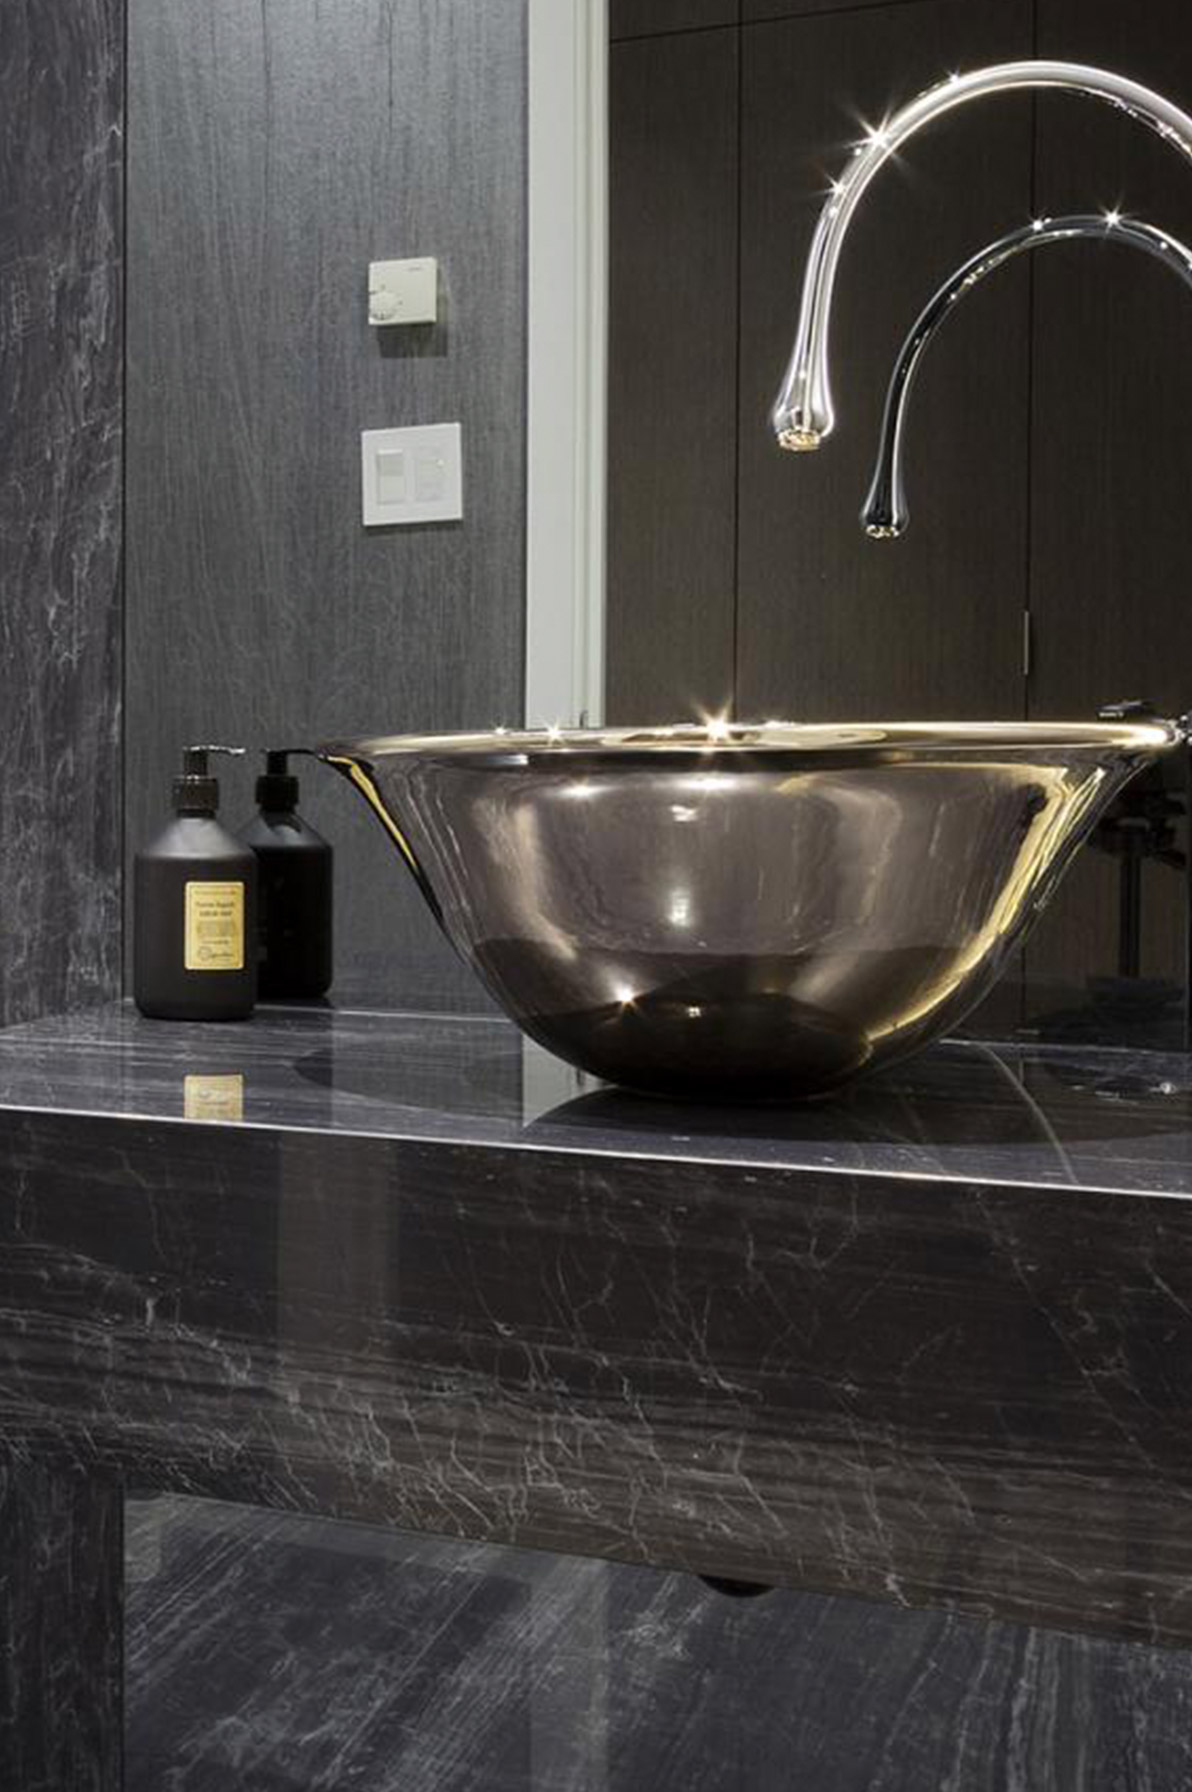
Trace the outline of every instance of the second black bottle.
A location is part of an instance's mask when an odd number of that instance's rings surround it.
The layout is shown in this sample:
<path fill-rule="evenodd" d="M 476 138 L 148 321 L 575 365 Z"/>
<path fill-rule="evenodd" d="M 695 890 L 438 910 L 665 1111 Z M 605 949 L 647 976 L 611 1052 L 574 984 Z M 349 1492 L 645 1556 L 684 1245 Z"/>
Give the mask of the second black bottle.
<path fill-rule="evenodd" d="M 298 814 L 299 783 L 289 770 L 287 750 L 266 753 L 266 769 L 255 785 L 258 812 L 241 831 L 240 839 L 254 850 L 258 864 L 258 992 L 262 999 L 316 999 L 326 993 L 332 981 L 333 859 L 331 846 Z"/>

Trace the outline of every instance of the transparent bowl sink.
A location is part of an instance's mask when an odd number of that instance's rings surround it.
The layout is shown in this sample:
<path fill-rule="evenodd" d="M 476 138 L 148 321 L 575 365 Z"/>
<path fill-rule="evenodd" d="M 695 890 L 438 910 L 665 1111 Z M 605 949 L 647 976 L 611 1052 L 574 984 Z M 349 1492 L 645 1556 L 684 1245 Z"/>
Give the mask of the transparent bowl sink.
<path fill-rule="evenodd" d="M 1185 738 L 1177 724 L 870 724 L 825 726 L 773 724 L 385 738 L 327 745 L 319 751 L 367 798 L 444 932 L 506 1013 L 545 1048 L 596 1076 L 643 1092 L 711 1100 L 773 1101 L 821 1096 L 919 1049 L 956 1026 L 985 995 L 1091 829 L 1132 774 Z"/>

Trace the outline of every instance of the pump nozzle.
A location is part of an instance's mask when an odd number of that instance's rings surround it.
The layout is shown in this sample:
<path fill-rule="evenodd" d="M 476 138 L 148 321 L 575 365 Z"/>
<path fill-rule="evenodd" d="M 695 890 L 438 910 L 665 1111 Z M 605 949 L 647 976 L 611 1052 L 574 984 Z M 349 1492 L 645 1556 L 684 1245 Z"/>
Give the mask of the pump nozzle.
<path fill-rule="evenodd" d="M 219 804 L 219 782 L 209 773 L 209 755 L 216 754 L 239 757 L 244 755 L 245 748 L 208 744 L 187 747 L 183 754 L 183 773 L 174 783 L 174 804 L 178 814 L 214 814 Z"/>
<path fill-rule="evenodd" d="M 269 813 L 286 812 L 296 808 L 300 794 L 298 780 L 288 769 L 290 754 L 304 752 L 301 748 L 269 749 L 265 753 L 265 773 L 256 780 L 256 800 L 262 810 Z"/>

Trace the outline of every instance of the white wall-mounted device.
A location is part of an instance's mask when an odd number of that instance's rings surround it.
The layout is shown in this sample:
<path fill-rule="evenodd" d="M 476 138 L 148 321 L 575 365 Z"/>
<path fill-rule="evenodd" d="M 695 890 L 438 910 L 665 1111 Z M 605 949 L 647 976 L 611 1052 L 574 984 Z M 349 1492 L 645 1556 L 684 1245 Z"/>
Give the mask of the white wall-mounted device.
<path fill-rule="evenodd" d="M 380 327 L 433 323 L 437 321 L 438 265 L 435 257 L 405 260 L 372 262 L 369 266 L 369 324 Z"/>
<path fill-rule="evenodd" d="M 443 423 L 428 426 L 364 431 L 361 435 L 363 520 L 366 527 L 458 520 L 463 517 L 461 424 Z"/>

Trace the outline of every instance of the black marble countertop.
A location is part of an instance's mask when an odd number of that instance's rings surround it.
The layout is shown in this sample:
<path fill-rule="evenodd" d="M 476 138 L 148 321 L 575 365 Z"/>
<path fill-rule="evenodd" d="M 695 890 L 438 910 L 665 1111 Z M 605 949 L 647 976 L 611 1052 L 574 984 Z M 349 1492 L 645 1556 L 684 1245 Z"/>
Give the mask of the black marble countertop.
<path fill-rule="evenodd" d="M 250 1025 L 174 1027 L 116 1007 L 0 1033 L 0 1513 L 37 1561 L 47 1523 L 62 1537 L 65 1589 L 119 1524 L 106 1503 L 123 1489 L 195 1494 L 465 1538 L 1183 1646 L 1192 1645 L 1192 1190 L 1192 1073 L 1185 1059 L 1088 1049 L 945 1045 L 829 1104 L 787 1109 L 679 1108 L 588 1085 L 496 1019 L 264 1008 Z"/>
<path fill-rule="evenodd" d="M 948 1042 L 830 1102 L 786 1107 L 689 1107 L 627 1094 L 597 1083 L 545 1054 L 502 1018 L 335 1010 L 330 1007 L 266 1007 L 249 1024 L 189 1025 L 145 1021 L 124 1004 L 0 1031 L 0 1109 L 160 1121 L 193 1120 L 287 1131 L 574 1153 L 594 1156 L 977 1183 L 1192 1196 L 1192 1058 L 1100 1049 Z"/>

